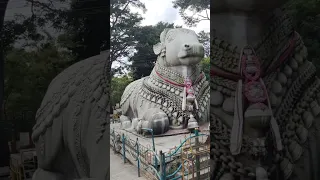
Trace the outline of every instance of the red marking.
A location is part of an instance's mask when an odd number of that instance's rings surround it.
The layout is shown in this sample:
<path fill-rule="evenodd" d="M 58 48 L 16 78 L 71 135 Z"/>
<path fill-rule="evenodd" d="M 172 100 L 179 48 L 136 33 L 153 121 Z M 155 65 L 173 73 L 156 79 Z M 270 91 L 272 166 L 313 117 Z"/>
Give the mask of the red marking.
<path fill-rule="evenodd" d="M 182 84 L 177 83 L 163 77 L 156 71 L 155 71 L 158 76 L 163 80 L 168 83 L 173 85 L 183 87 L 187 87 L 188 85 L 186 81 Z M 194 84 L 196 84 L 201 80 L 202 80 L 204 76 L 203 76 L 202 72 L 197 79 Z M 192 87 L 192 83 L 191 81 L 191 85 Z"/>
<path fill-rule="evenodd" d="M 250 74 L 246 69 L 247 65 L 246 60 L 247 60 L 246 56 L 243 56 L 242 59 L 242 73 L 244 74 L 245 78 L 246 78 L 251 81 L 255 81 L 259 79 L 261 73 L 260 64 L 258 58 L 255 56 L 252 57 L 253 62 L 255 66 L 254 67 L 256 68 L 256 72 L 254 74 Z"/>
<path fill-rule="evenodd" d="M 250 102 L 256 103 L 260 103 L 264 102 L 267 98 L 266 92 L 263 85 L 262 86 L 261 82 L 255 81 L 251 81 L 245 84 L 245 95 Z M 255 88 L 254 86 L 259 86 L 259 84 L 262 89 L 263 93 L 260 97 L 255 97 L 255 94 L 251 94 L 253 93 L 249 92 Z"/>

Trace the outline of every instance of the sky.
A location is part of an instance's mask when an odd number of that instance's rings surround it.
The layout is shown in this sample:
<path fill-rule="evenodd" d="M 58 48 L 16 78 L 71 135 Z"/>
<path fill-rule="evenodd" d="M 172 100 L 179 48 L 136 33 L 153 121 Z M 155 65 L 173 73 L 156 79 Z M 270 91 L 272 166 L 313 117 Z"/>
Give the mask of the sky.
<path fill-rule="evenodd" d="M 193 30 L 197 32 L 197 33 L 203 30 L 207 32 L 211 31 L 210 30 L 210 22 L 208 21 L 203 21 L 198 24 L 197 27 L 187 27 L 184 23 L 181 17 L 180 17 L 178 9 L 173 8 L 172 0 L 141 0 L 141 2 L 145 4 L 147 11 L 146 13 L 141 15 L 145 18 L 142 22 L 142 25 L 154 25 L 158 23 L 160 21 L 168 22 L 169 23 L 173 23 L 176 25 L 182 25 L 182 26 Z M 138 11 L 134 9 L 133 9 L 133 11 Z"/>
<path fill-rule="evenodd" d="M 181 25 L 184 27 L 186 27 L 182 19 L 179 14 L 178 9 L 173 8 L 172 0 L 141 0 L 141 2 L 145 4 L 147 11 L 145 14 L 141 14 L 144 18 L 143 22 L 142 20 L 142 25 L 154 25 L 161 21 L 172 23 L 174 23 L 177 25 Z M 13 19 L 15 13 L 20 13 L 26 15 L 31 15 L 30 6 L 25 6 L 25 1 L 21 0 L 10 0 L 7 7 L 5 19 L 9 20 Z M 210 29 L 210 22 L 208 21 L 202 21 L 195 27 L 187 28 L 195 30 L 197 32 L 203 30 L 209 33 Z M 139 11 L 133 8 L 132 8 L 133 11 Z M 64 6 L 64 5 L 60 3 L 59 6 Z"/>
<path fill-rule="evenodd" d="M 176 25 L 182 26 L 182 27 L 194 30 L 197 33 L 203 30 L 203 31 L 208 32 L 210 31 L 210 21 L 202 21 L 195 27 L 187 27 L 183 21 L 183 20 L 179 14 L 179 10 L 174 8 L 173 7 L 172 0 L 140 0 L 141 2 L 145 4 L 147 10 L 143 15 L 142 11 L 139 10 L 131 7 L 132 11 L 141 13 L 144 19 L 141 24 L 142 26 L 153 25 L 154 25 L 161 21 L 170 23 L 174 23 Z M 117 62 L 114 62 L 111 67 L 115 68 L 121 66 L 121 64 Z"/>
<path fill-rule="evenodd" d="M 154 25 L 161 21 L 175 24 L 181 26 L 185 28 L 191 29 L 198 33 L 203 30 L 209 33 L 210 29 L 210 21 L 203 21 L 199 23 L 196 27 L 187 27 L 184 23 L 181 17 L 180 17 L 178 9 L 173 8 L 172 0 L 139 0 L 145 4 L 147 10 L 144 14 L 137 9 L 131 8 L 132 11 L 141 13 L 144 19 L 141 24 L 143 26 L 150 25 Z M 30 6 L 26 6 L 25 0 L 10 0 L 7 8 L 6 13 L 5 20 L 13 20 L 15 13 L 20 13 L 24 15 L 31 15 Z M 47 30 L 55 36 L 55 32 L 49 28 Z M 113 63 L 114 68 L 120 65 L 117 63 Z M 57 6 L 65 6 L 65 4 L 57 4 Z"/>

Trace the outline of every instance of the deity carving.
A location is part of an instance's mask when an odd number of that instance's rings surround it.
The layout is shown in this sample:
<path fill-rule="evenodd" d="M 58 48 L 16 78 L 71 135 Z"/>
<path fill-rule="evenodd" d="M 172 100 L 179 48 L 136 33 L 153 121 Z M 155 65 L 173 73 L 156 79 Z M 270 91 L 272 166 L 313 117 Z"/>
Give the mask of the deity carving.
<path fill-rule="evenodd" d="M 198 125 L 208 121 L 208 115 L 210 94 L 209 82 L 206 81 L 204 73 L 201 71 L 200 62 L 204 56 L 204 47 L 199 41 L 195 32 L 189 29 L 177 28 L 175 29 L 165 29 L 160 36 L 160 42 L 154 46 L 153 50 L 158 57 L 154 68 L 149 76 L 143 78 L 133 82 L 127 86 L 122 96 L 120 104 L 122 109 L 122 115 L 120 118 L 122 128 L 135 131 L 140 132 L 142 128 L 146 128 L 153 129 L 154 134 L 160 135 L 165 133 L 171 129 L 193 129 L 200 126 Z"/>

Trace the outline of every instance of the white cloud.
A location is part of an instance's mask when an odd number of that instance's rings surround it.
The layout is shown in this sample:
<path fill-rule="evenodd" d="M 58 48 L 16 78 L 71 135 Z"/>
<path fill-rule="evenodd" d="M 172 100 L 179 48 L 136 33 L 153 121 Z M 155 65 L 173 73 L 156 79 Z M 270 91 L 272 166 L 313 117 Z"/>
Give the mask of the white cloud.
<path fill-rule="evenodd" d="M 178 9 L 173 8 L 172 0 L 141 0 L 141 2 L 145 4 L 147 11 L 143 14 L 144 13 L 140 10 L 133 8 L 130 9 L 134 12 L 138 12 L 142 15 L 144 19 L 141 24 L 142 26 L 153 25 L 154 25 L 161 21 L 175 24 L 181 26 L 185 28 L 191 29 L 198 33 L 199 32 L 203 30 L 207 32 L 211 31 L 210 30 L 210 21 L 206 20 L 207 21 L 202 21 L 195 27 L 187 27 L 183 21 L 183 20 L 179 14 L 179 13 Z M 113 62 L 112 67 L 115 68 L 121 66 L 121 64 L 117 62 Z M 125 58 L 122 60 L 127 61 Z"/>
<path fill-rule="evenodd" d="M 191 27 L 191 28 L 186 26 L 183 21 L 179 14 L 178 9 L 173 8 L 172 0 L 140 0 L 145 4 L 147 11 L 145 14 L 141 14 L 144 18 L 143 22 L 142 20 L 142 25 L 154 25 L 161 21 L 170 23 L 174 23 L 175 25 L 179 25 L 184 27 L 187 28 L 195 30 L 197 32 L 199 32 L 203 30 L 207 32 L 211 31 L 210 30 L 210 23 L 207 19 L 207 21 L 202 21 L 195 27 Z M 133 11 L 137 11 L 141 13 L 143 12 L 133 9 Z"/>

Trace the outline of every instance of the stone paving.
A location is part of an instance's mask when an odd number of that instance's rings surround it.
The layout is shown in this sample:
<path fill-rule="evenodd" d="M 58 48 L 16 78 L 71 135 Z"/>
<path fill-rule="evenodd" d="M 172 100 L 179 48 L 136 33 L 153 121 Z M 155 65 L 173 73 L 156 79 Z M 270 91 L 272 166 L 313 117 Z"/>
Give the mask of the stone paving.
<path fill-rule="evenodd" d="M 138 174 L 137 167 L 128 162 L 124 164 L 123 161 L 123 160 L 119 154 L 115 154 L 111 148 L 110 150 L 110 171 L 111 175 L 110 180 L 133 180 L 146 180 L 146 178 L 142 177 L 138 177 Z M 143 176 L 142 174 L 141 176 Z"/>

